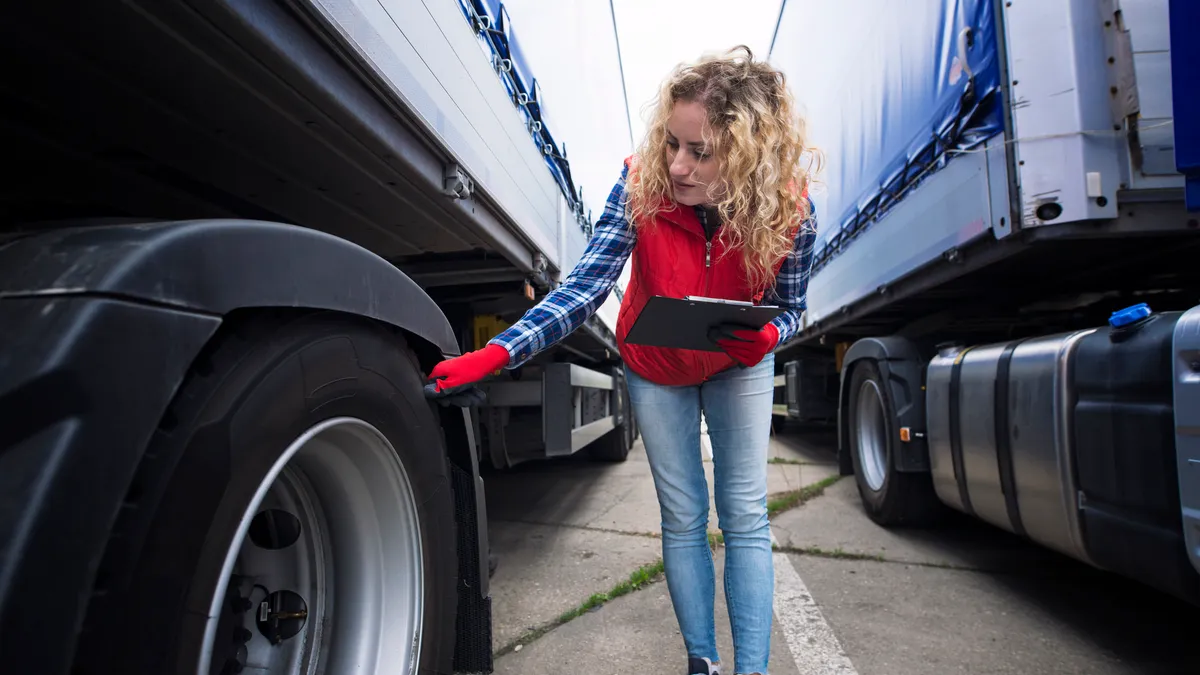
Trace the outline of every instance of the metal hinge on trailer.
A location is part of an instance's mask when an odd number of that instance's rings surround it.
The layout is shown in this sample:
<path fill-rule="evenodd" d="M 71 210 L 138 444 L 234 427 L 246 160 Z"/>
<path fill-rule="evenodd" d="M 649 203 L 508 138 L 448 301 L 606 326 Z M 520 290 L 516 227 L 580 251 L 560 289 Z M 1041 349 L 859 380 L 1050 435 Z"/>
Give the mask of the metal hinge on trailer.
<path fill-rule="evenodd" d="M 535 298 L 535 292 L 539 291 L 545 293 L 550 292 L 557 285 L 550 275 L 549 268 L 549 263 L 544 254 L 539 252 L 534 255 L 532 261 L 532 269 L 525 279 L 523 286 L 523 292 L 526 298 L 532 302 Z"/>
<path fill-rule="evenodd" d="M 540 88 L 535 77 L 515 61 L 514 46 L 510 44 L 509 18 L 503 3 L 495 6 L 498 16 L 490 16 L 487 4 L 481 0 L 457 0 L 471 28 L 491 53 L 491 66 L 510 95 L 513 105 L 520 110 L 532 139 L 545 157 L 547 165 L 565 197 L 577 214 L 581 229 L 590 237 L 591 233 L 590 211 L 586 214 L 587 222 L 583 221 L 582 190 L 576 190 L 567 159 L 565 143 L 560 153 L 557 142 L 541 119 L 541 101 Z"/>
<path fill-rule="evenodd" d="M 442 193 L 447 196 L 457 199 L 465 200 L 471 198 L 474 188 L 473 182 L 464 170 L 457 164 L 453 163 L 446 167 L 443 174 L 443 186 Z"/>

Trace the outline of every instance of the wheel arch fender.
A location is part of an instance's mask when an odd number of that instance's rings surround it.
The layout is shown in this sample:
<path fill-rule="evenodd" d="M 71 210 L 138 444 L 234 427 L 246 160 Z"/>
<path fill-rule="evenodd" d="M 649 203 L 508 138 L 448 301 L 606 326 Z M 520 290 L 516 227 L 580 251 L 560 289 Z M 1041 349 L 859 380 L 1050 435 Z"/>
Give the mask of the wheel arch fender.
<path fill-rule="evenodd" d="M 235 310 L 254 308 L 298 308 L 331 310 L 366 317 L 401 328 L 447 356 L 459 355 L 457 340 L 445 315 L 424 290 L 387 260 L 350 241 L 312 229 L 273 222 L 231 219 L 141 223 L 65 228 L 16 241 L 0 250 L 0 269 L 9 270 L 0 281 L 0 296 L 41 295 L 98 295 L 121 298 L 221 317 Z"/>
<path fill-rule="evenodd" d="M 887 385 L 889 394 L 895 408 L 896 429 L 907 427 L 913 431 L 910 441 L 896 444 L 899 451 L 893 459 L 896 470 L 904 472 L 926 472 L 930 470 L 928 447 L 926 438 L 925 387 L 926 360 L 917 344 L 907 338 L 896 336 L 863 338 L 854 343 L 844 355 L 840 379 L 838 414 L 838 457 L 840 474 L 847 475 L 853 473 L 849 447 L 850 423 L 848 409 L 850 397 L 849 386 L 855 365 L 866 360 L 874 361 Z"/>
<path fill-rule="evenodd" d="M 43 486 L 41 494 L 0 515 L 0 535 L 26 532 L 28 536 L 3 542 L 13 555 L 0 568 L 0 578 L 13 582 L 0 588 L 0 625 L 24 623 L 43 627 L 38 636 L 10 630 L 0 641 L 0 650 L 23 643 L 36 653 L 60 655 L 46 672 L 65 672 L 96 570 L 86 565 L 106 539 L 142 453 L 190 367 L 229 314 L 241 310 L 290 308 L 333 311 L 384 323 L 405 332 L 423 370 L 460 350 L 447 317 L 423 289 L 390 262 L 358 245 L 327 233 L 285 224 L 245 220 L 200 220 L 71 226 L 32 234 L 0 245 L 0 317 L 12 318 L 15 329 L 0 340 L 8 359 L 0 359 L 0 398 L 37 412 L 0 435 L 0 458 L 20 463 L 1 470 Z M 467 472 L 473 492 L 478 566 L 485 572 L 474 590 L 487 596 L 487 545 L 483 495 L 470 427 L 461 410 L 441 414 L 451 460 Z M 44 594 L 5 592 L 41 586 L 38 559 L 67 554 L 48 534 L 68 520 L 79 529 L 67 557 L 78 562 L 62 572 L 58 601 L 52 603 Z M 40 607 L 68 607 L 40 624 Z M 66 382 L 79 391 L 77 396 L 51 395 Z M 86 512 L 84 519 L 63 505 L 70 503 Z M 112 396 L 114 381 L 124 394 Z M 103 457 L 102 472 L 93 465 Z"/>

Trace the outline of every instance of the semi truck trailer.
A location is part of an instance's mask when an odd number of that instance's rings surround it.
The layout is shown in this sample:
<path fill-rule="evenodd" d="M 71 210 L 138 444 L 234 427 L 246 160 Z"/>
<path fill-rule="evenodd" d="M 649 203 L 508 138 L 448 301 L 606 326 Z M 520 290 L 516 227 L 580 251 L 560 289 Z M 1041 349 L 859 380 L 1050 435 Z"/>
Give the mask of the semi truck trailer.
<path fill-rule="evenodd" d="M 788 0 L 781 7 L 771 52 L 807 108 L 812 141 L 826 153 L 826 172 L 815 197 L 820 225 L 803 331 L 778 352 L 776 411 L 779 422 L 837 424 L 840 472 L 854 477 L 865 513 L 884 527 L 929 524 L 952 508 L 1086 563 L 1200 603 L 1200 150 L 1200 95 L 1197 4 L 1183 0 L 929 0 L 901 3 Z"/>
<path fill-rule="evenodd" d="M 419 673 L 492 672 L 485 494 L 479 468 L 586 451 L 607 462 L 623 460 L 635 436 L 613 336 L 617 294 L 580 330 L 524 368 L 494 376 L 482 405 L 476 392 L 437 392 L 425 379 L 435 363 L 480 344 L 554 288 L 580 257 L 620 161 L 632 150 L 614 24 L 608 3 L 580 6 L 506 5 L 494 0 L 49 0 L 0 8 L 0 135 L 6 167 L 0 210 L 0 656 L 3 672 L 36 674 Z M 565 85 L 584 78 L 602 95 L 582 107 Z M 615 167 L 595 185 L 587 166 Z M 549 30 L 519 31 L 522 15 Z"/>

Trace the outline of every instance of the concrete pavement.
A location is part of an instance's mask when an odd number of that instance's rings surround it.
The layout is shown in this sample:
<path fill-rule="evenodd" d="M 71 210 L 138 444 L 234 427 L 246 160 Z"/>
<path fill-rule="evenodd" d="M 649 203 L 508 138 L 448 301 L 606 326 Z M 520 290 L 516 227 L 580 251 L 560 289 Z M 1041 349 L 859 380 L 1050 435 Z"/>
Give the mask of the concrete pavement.
<path fill-rule="evenodd" d="M 1121 577 L 1099 571 L 967 517 L 953 514 L 937 529 L 888 531 L 875 525 L 862 513 L 853 479 L 847 478 L 828 489 L 823 496 L 776 518 L 773 527 L 781 545 L 807 550 L 809 554 L 789 556 L 861 675 L 887 675 L 975 673 L 1127 675 L 1200 673 L 1200 664 L 1193 646 L 1200 631 L 1200 611 Z M 855 555 L 880 556 L 885 562 L 852 559 Z"/>
<path fill-rule="evenodd" d="M 686 663 L 683 640 L 679 632 L 665 582 L 658 582 L 644 589 L 619 598 L 560 627 L 518 651 L 497 660 L 496 675 L 510 675 L 584 673 L 678 674 L 683 672 Z M 723 588 L 722 573 L 724 557 L 719 550 L 715 560 L 717 575 L 715 600 L 718 650 L 732 672 L 733 652 Z M 772 640 L 771 675 L 801 675 L 792 661 L 784 635 L 776 624 Z"/>
<path fill-rule="evenodd" d="M 891 675 L 957 673 L 1200 673 L 1188 647 L 1200 631 L 1196 610 L 1131 582 L 1096 571 L 970 519 L 953 517 L 939 529 L 888 531 L 873 524 L 863 515 L 852 478 L 844 478 L 808 503 L 773 518 L 773 531 L 782 549 L 776 555 L 776 614 L 771 673 Z M 583 457 L 531 464 L 487 476 L 492 545 L 501 562 L 493 580 L 495 647 L 506 652 L 496 660 L 496 673 L 539 675 L 585 672 L 682 673 L 683 647 L 664 582 L 652 583 L 565 622 L 560 619 L 594 594 L 607 592 L 640 567 L 660 560 L 658 508 L 644 452 L 639 442 L 625 464 L 596 464 Z M 771 441 L 770 492 L 794 490 L 835 474 L 831 436 L 785 434 Z M 723 659 L 733 665 L 722 587 L 718 581 L 717 616 Z"/>

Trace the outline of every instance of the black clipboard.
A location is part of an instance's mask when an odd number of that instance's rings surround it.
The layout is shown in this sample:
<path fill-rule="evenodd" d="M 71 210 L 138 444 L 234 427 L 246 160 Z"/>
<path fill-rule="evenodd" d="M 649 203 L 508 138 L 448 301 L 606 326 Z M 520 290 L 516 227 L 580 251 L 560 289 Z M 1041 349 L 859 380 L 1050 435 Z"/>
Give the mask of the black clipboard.
<path fill-rule="evenodd" d="M 626 337 L 625 342 L 632 344 L 713 352 L 722 350 L 708 339 L 708 329 L 722 323 L 739 325 L 756 331 L 785 311 L 779 307 L 689 296 L 683 299 L 661 296 L 652 296 L 647 302 Z"/>

